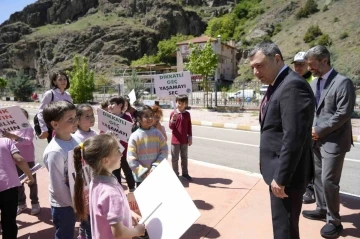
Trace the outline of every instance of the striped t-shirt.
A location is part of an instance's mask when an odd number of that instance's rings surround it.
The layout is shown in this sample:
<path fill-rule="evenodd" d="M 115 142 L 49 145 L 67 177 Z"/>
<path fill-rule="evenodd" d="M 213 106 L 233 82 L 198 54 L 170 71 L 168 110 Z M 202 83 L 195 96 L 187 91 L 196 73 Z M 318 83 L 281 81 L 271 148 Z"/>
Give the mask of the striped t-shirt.
<path fill-rule="evenodd" d="M 133 172 L 134 177 L 136 182 L 140 182 L 143 180 L 141 176 L 152 168 L 157 166 L 161 161 L 167 158 L 168 153 L 168 149 L 167 144 L 162 133 L 157 129 L 152 126 L 149 130 L 145 130 L 139 127 L 134 133 L 132 133 L 128 142 L 127 158 L 129 165 Z"/>

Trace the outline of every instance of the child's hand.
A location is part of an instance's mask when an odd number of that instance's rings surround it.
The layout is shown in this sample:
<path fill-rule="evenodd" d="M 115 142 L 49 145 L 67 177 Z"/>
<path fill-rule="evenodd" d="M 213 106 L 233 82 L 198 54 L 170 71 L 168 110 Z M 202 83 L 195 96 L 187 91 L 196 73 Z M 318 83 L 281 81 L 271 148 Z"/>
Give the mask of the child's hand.
<path fill-rule="evenodd" d="M 24 182 L 29 185 L 31 185 L 35 183 L 35 180 L 33 176 L 31 175 L 30 179 L 29 176 Z"/>
<path fill-rule="evenodd" d="M 143 224 L 138 224 L 133 228 L 135 229 L 137 234 L 136 236 L 141 236 L 145 235 L 145 225 Z"/>
<path fill-rule="evenodd" d="M 133 226 L 136 226 L 140 220 L 141 218 L 142 217 L 133 211 L 131 211 L 132 215 L 132 218 Z"/>
<path fill-rule="evenodd" d="M 10 139 L 15 140 L 19 137 L 9 132 L 5 131 L 0 131 L 2 132 L 2 136 Z"/>
<path fill-rule="evenodd" d="M 174 113 L 172 117 L 172 121 L 176 121 L 178 117 L 178 113 Z"/>
<path fill-rule="evenodd" d="M 189 140 L 188 142 L 188 146 L 191 146 L 192 144 L 192 140 Z"/>

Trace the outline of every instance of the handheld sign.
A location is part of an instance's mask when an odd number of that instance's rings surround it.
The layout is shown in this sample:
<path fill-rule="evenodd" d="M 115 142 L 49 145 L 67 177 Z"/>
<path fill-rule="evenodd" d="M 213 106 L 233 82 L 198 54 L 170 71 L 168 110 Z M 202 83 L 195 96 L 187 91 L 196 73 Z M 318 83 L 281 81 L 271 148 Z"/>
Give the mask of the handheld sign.
<path fill-rule="evenodd" d="M 184 94 L 188 94 L 192 92 L 192 84 L 191 79 L 190 72 L 186 71 L 187 72 L 178 72 L 156 75 L 154 77 L 154 81 L 155 85 L 156 95 L 160 98 L 179 95 Z"/>
<path fill-rule="evenodd" d="M 83 177 L 84 183 L 84 187 L 83 192 L 85 199 L 86 204 L 90 203 L 89 202 L 89 187 L 92 177 L 93 172 L 89 165 L 82 159 L 82 169 L 81 176 Z M 72 150 L 68 152 L 68 168 L 69 184 L 71 196 L 72 200 L 74 200 L 74 189 L 75 183 L 76 173 L 74 165 L 74 154 L 73 150 Z"/>
<path fill-rule="evenodd" d="M 26 128 L 30 127 L 30 125 L 24 114 L 19 106 L 12 106 L 10 107 L 1 108 L 0 111 L 0 131 L 5 131 L 9 132 Z"/>
<path fill-rule="evenodd" d="M 163 160 L 146 178 L 134 192 L 141 213 L 144 217 L 144 219 L 140 221 L 145 223 L 148 234 L 151 239 L 177 239 L 181 237 L 196 220 L 200 217 L 200 213 L 193 201 L 174 172 L 172 168 L 166 160 Z"/>
<path fill-rule="evenodd" d="M 133 104 L 136 100 L 136 96 L 134 88 L 128 95 L 129 97 L 130 104 L 133 105 Z"/>
<path fill-rule="evenodd" d="M 98 118 L 98 129 L 104 132 L 111 131 L 118 139 L 123 141 L 128 142 L 131 132 L 133 125 L 133 123 L 127 121 L 117 116 L 98 108 L 97 110 Z"/>

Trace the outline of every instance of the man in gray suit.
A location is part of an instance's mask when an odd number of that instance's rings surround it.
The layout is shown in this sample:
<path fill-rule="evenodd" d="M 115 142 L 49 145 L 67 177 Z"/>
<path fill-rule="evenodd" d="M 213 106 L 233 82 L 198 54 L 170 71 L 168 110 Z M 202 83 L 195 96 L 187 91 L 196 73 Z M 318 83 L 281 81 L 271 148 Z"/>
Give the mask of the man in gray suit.
<path fill-rule="evenodd" d="M 303 211 L 303 217 L 314 220 L 326 220 L 326 224 L 321 230 L 321 236 L 325 238 L 337 238 L 342 230 L 341 218 L 339 212 L 340 203 L 339 201 L 340 181 L 345 155 L 350 150 L 352 142 L 352 136 L 351 115 L 354 109 L 355 101 L 355 89 L 352 81 L 346 77 L 339 74 L 331 67 L 330 54 L 326 47 L 322 46 L 315 46 L 306 52 L 306 60 L 310 71 L 316 79 L 311 82 L 311 86 L 316 98 L 316 106 L 315 115 L 312 132 L 312 137 L 314 141 L 314 165 L 315 173 L 314 186 L 317 208 L 312 211 Z"/>

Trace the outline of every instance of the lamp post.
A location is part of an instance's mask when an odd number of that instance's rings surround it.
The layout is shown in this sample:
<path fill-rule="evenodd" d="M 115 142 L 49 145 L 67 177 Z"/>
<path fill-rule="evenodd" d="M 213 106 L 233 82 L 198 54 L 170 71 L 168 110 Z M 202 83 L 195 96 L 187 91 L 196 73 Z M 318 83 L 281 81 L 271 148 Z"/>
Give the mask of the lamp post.
<path fill-rule="evenodd" d="M 217 107 L 217 88 L 218 80 L 220 77 L 219 69 L 218 69 L 220 52 L 221 48 L 221 35 L 218 35 L 217 37 L 217 41 L 215 45 L 216 52 L 214 53 L 216 53 L 218 57 L 218 61 L 215 73 L 214 89 L 215 93 L 215 107 Z M 220 63 L 221 65 L 221 62 Z"/>

